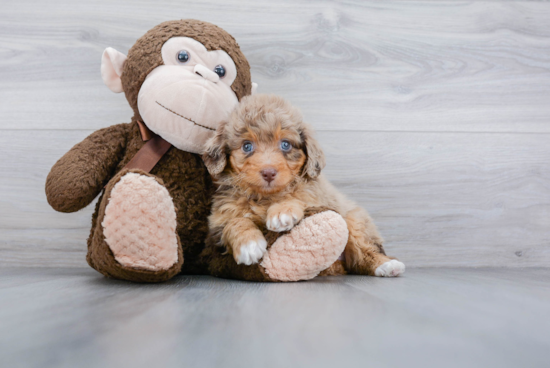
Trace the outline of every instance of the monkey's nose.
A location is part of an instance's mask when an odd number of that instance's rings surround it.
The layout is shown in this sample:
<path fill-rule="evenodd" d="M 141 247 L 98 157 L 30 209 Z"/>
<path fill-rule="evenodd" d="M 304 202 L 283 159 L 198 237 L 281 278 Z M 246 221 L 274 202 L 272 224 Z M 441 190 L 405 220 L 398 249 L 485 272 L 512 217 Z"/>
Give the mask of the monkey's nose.
<path fill-rule="evenodd" d="M 277 171 L 273 168 L 266 168 L 268 169 L 264 169 L 260 172 L 263 178 L 268 184 L 274 180 L 277 174 Z"/>
<path fill-rule="evenodd" d="M 196 64 L 194 68 L 194 72 L 199 75 L 208 80 L 216 84 L 219 80 L 219 75 L 213 71 L 208 69 L 208 68 L 200 64 Z"/>

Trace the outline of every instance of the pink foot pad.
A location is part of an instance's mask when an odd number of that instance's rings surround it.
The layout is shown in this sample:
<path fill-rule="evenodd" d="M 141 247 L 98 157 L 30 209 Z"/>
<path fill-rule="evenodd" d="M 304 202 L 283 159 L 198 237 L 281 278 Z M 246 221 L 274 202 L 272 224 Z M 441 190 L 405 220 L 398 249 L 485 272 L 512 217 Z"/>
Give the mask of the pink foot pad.
<path fill-rule="evenodd" d="M 169 269 L 178 259 L 176 231 L 176 214 L 172 200 L 166 188 L 160 184 L 152 177 L 130 172 L 122 177 L 114 187 L 105 210 L 105 216 L 102 224 L 106 241 L 113 253 L 115 258 L 121 265 L 138 269 L 156 271 Z"/>
<path fill-rule="evenodd" d="M 346 222 L 340 215 L 333 211 L 325 211 L 306 218 L 293 228 L 290 233 L 281 237 L 270 247 L 261 264 L 265 269 L 266 273 L 273 279 L 281 281 L 295 281 L 312 279 L 335 262 L 342 253 L 347 243 L 349 234 Z"/>

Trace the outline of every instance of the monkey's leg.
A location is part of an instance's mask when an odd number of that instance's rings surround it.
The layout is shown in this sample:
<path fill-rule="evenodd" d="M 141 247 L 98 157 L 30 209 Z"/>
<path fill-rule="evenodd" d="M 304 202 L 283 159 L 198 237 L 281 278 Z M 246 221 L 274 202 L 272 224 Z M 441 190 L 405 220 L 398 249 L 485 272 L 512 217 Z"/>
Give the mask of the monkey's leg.
<path fill-rule="evenodd" d="M 183 253 L 176 231 L 176 213 L 171 197 L 159 178 L 139 170 L 122 170 L 109 182 L 94 214 L 92 231 L 88 243 L 88 263 L 95 269 L 106 276 L 138 282 L 161 282 L 169 279 L 180 272 L 183 262 Z"/>
<path fill-rule="evenodd" d="M 233 278 L 251 281 L 292 281 L 307 280 L 315 277 L 325 270 L 324 274 L 329 275 L 341 274 L 346 273 L 337 261 L 344 249 L 348 236 L 347 226 L 343 218 L 335 212 L 322 208 L 306 209 L 304 219 L 290 231 L 281 233 L 263 230 L 269 248 L 261 263 L 249 266 L 237 264 L 231 255 L 223 253 L 223 248 L 218 246 L 221 234 L 211 233 L 207 240 L 207 246 L 203 255 L 207 257 L 211 274 L 218 277 Z"/>
<path fill-rule="evenodd" d="M 346 267 L 349 272 L 355 274 L 360 274 L 384 277 L 393 277 L 401 275 L 405 270 L 405 265 L 392 257 L 387 256 L 382 245 L 382 239 L 368 214 L 362 208 L 356 208 L 348 213 L 345 218 L 349 231 L 349 238 L 344 252 Z"/>

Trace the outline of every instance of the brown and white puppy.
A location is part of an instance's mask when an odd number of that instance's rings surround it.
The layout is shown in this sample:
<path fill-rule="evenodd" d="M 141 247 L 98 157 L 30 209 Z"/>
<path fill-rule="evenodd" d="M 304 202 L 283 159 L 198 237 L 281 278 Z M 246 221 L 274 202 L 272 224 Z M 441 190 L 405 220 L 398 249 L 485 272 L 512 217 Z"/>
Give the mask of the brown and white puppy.
<path fill-rule="evenodd" d="M 365 274 L 379 276 L 398 276 L 404 272 L 405 264 L 386 256 L 382 245 L 383 241 L 368 213 L 348 199 L 327 181 L 321 173 L 325 165 L 325 158 L 320 146 L 313 136 L 312 128 L 305 123 L 299 110 L 279 96 L 259 94 L 243 98 L 226 122 L 220 125 L 214 137 L 209 140 L 203 159 L 207 167 L 219 186 L 213 200 L 212 214 L 209 218 L 210 231 L 222 231 L 221 241 L 233 255 L 237 263 L 247 265 L 259 262 L 266 251 L 266 241 L 260 229 L 264 228 L 277 232 L 289 231 L 304 217 L 304 210 L 309 207 L 324 207 L 333 208 L 343 216 L 348 226 L 349 239 L 344 252 L 346 269 L 350 273 Z"/>

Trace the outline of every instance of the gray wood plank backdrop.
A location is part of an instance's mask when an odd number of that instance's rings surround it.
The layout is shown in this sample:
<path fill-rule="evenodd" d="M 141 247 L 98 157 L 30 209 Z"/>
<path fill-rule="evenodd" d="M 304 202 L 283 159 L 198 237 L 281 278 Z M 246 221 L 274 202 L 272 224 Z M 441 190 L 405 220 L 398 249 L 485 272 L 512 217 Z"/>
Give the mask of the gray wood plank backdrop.
<path fill-rule="evenodd" d="M 167 19 L 194 18 L 216 23 L 234 35 L 251 63 L 253 79 L 260 84 L 260 92 L 280 93 L 302 109 L 307 120 L 315 126 L 328 157 L 327 174 L 336 185 L 370 211 L 385 236 L 388 250 L 411 266 L 549 266 L 550 255 L 550 2 L 341 1 L 127 1 L 75 0 L 21 1 L 1 2 L 0 13 L 0 265 L 39 266 L 85 266 L 85 245 L 93 206 L 74 214 L 57 214 L 47 204 L 43 188 L 46 175 L 55 161 L 74 145 L 96 129 L 129 120 L 131 113 L 123 95 L 112 94 L 102 83 L 99 71 L 101 52 L 110 45 L 125 53 L 137 38 L 153 26 Z"/>

